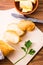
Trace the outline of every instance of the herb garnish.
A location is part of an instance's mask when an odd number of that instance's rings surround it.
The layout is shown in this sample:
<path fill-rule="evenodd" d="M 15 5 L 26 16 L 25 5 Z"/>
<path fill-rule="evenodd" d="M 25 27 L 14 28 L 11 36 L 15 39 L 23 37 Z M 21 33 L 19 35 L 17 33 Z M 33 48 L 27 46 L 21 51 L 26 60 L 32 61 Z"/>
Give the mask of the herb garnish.
<path fill-rule="evenodd" d="M 29 54 L 32 55 L 35 53 L 35 50 L 31 49 L 30 48 Z"/>
<path fill-rule="evenodd" d="M 24 47 L 21 47 L 21 48 L 25 53 L 25 55 L 14 63 L 14 65 L 24 58 L 24 56 L 25 58 L 27 54 L 33 55 L 35 52 L 36 51 L 32 49 L 31 48 L 29 52 L 29 48 L 31 47 L 32 43 L 29 39 L 27 42 L 26 40 Z"/>

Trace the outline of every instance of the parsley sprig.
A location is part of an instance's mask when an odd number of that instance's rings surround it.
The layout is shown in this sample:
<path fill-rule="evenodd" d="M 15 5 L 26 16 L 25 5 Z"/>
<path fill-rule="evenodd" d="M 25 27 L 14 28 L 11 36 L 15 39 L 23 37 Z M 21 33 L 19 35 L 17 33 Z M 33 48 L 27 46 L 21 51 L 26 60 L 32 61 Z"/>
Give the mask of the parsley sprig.
<path fill-rule="evenodd" d="M 29 40 L 25 42 L 24 47 L 21 47 L 21 48 L 25 53 L 25 55 L 14 63 L 14 65 L 24 58 L 24 56 L 25 58 L 27 54 L 33 55 L 35 52 L 35 50 L 31 49 L 30 50 L 29 52 L 29 48 L 30 48 L 32 44 L 33 43 Z"/>

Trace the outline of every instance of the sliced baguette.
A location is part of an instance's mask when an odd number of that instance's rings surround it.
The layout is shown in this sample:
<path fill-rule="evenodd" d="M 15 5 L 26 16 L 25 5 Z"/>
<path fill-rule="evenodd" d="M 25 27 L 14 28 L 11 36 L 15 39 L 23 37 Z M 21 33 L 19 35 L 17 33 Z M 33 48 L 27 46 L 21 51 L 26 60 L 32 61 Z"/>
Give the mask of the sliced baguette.
<path fill-rule="evenodd" d="M 17 33 L 12 31 L 13 30 L 7 30 L 4 36 L 5 39 L 10 42 L 16 44 L 20 41 L 20 38 Z"/>
<path fill-rule="evenodd" d="M 9 54 L 13 51 L 14 51 L 14 48 L 13 48 L 8 44 L 2 40 L 0 40 L 0 48 L 4 56 L 7 56 Z"/>
<path fill-rule="evenodd" d="M 21 36 L 25 33 L 17 26 L 19 25 L 13 23 L 8 26 L 8 30 L 10 30 L 14 31 L 20 36 Z"/>

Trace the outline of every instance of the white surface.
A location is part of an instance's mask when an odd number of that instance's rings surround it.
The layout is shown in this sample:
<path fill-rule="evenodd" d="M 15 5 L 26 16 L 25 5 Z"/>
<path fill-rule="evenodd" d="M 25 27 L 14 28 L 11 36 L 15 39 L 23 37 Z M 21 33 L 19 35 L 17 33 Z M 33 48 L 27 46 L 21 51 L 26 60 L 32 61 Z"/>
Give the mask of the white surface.
<path fill-rule="evenodd" d="M 16 65 L 26 65 L 34 56 L 42 47 L 42 42 L 43 44 L 42 37 L 43 36 L 41 31 L 36 27 L 34 31 L 30 32 L 26 32 L 28 33 L 24 36 L 23 35 L 23 40 L 16 46 L 15 46 L 12 44 L 13 47 L 16 48 L 16 51 L 12 53 L 11 52 L 11 56 L 10 54 L 7 58 L 13 63 L 19 59 L 24 55 L 24 51 L 20 48 L 23 46 L 24 46 L 24 42 L 27 40 L 31 40 L 33 43 L 31 48 L 32 48 L 37 51 L 36 52 L 35 54 L 31 56 L 32 55 L 27 55 L 24 59 L 17 63 Z M 1 29 L 0 34 L 0 39 L 2 39 L 4 33 L 8 24 L 14 22 L 14 23 L 18 23 L 20 21 L 16 19 L 18 18 L 15 19 L 15 18 L 11 16 L 11 14 L 16 12 L 17 13 L 15 10 L 16 9 L 12 9 L 8 10 L 2 11 L 0 9 L 0 31 Z"/>

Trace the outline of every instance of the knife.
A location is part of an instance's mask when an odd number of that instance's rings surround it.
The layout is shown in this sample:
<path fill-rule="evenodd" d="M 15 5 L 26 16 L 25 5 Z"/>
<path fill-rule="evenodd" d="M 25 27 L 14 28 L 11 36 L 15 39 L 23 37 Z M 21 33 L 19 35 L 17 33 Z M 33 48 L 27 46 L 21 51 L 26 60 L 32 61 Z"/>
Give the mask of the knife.
<path fill-rule="evenodd" d="M 34 18 L 28 18 L 22 15 L 17 14 L 13 13 L 11 15 L 15 18 L 21 19 L 30 20 L 34 22 L 41 23 L 43 23 L 43 20 L 39 20 Z"/>

